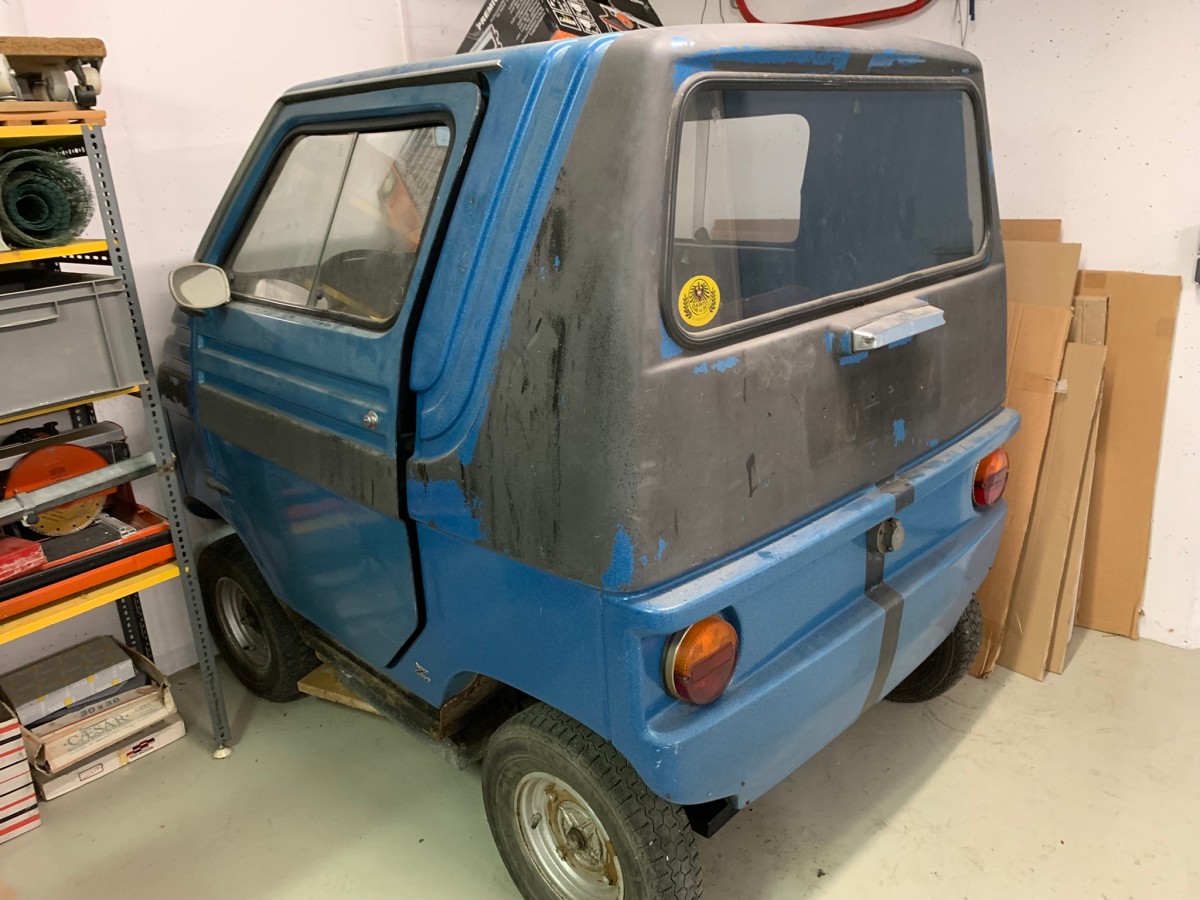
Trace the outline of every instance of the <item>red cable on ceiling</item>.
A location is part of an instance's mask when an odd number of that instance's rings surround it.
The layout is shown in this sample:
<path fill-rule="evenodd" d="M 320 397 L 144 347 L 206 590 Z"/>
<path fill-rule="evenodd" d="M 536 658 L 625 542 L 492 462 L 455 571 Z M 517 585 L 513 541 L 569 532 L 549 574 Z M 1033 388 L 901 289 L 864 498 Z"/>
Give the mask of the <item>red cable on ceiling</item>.
<path fill-rule="evenodd" d="M 914 13 L 929 5 L 933 0 L 913 0 L 900 6 L 875 11 L 824 18 L 823 19 L 778 23 L 764 22 L 753 15 L 748 6 L 748 0 L 733 0 L 745 21 L 758 24 L 788 24 L 839 27 L 851 26 L 901 17 Z"/>

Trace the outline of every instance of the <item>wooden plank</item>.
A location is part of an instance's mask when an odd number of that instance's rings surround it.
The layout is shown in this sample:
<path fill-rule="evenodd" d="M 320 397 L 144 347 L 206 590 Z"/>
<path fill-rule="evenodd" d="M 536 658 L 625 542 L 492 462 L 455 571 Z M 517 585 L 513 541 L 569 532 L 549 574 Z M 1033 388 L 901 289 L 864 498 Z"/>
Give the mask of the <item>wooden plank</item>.
<path fill-rule="evenodd" d="M 6 620 L 0 623 L 0 645 L 39 631 L 153 586 L 178 577 L 180 570 L 176 563 L 170 562 L 82 592 Z"/>
<path fill-rule="evenodd" d="M 24 104 L 18 101 L 11 103 L 0 103 L 0 129 L 7 126 L 28 126 L 40 124 L 48 125 L 76 123 L 100 126 L 106 124 L 106 113 L 102 110 L 69 109 L 57 111 L 35 112 L 24 109 Z"/>
<path fill-rule="evenodd" d="M 104 59 L 106 55 L 106 47 L 102 39 L 95 38 L 42 37 L 36 36 L 1 36 L 0 41 L 0 53 L 10 58 L 10 65 L 13 58 L 35 58 L 40 60 L 81 58 L 90 59 Z"/>
<path fill-rule="evenodd" d="M 1094 477 L 1096 447 L 1103 393 L 1098 397 L 1090 436 L 1083 482 L 1073 521 L 1070 547 L 1059 598 L 1054 631 L 1047 663 L 1047 671 L 1057 674 L 1063 674 L 1067 660 L 1067 653 L 1073 632 L 1081 584 L 1084 549 Z"/>
<path fill-rule="evenodd" d="M 324 663 L 296 684 L 299 690 L 303 693 L 325 700 L 379 715 L 375 708 L 342 685 L 335 669 L 331 664 Z"/>
<path fill-rule="evenodd" d="M 68 101 L 9 100 L 0 101 L 0 109 L 7 109 L 19 111 L 23 113 L 48 112 L 54 112 L 66 110 L 77 110 L 81 109 L 76 103 Z"/>

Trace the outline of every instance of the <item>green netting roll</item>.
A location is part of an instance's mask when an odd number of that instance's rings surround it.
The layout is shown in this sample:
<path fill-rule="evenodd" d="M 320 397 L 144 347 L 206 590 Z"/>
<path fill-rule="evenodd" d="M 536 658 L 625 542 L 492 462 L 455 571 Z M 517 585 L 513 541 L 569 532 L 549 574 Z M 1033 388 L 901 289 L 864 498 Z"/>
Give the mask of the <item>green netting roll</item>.
<path fill-rule="evenodd" d="M 10 247 L 39 248 L 63 245 L 76 240 L 90 221 L 92 214 L 92 197 L 87 181 L 69 160 L 43 150 L 23 149 L 0 154 L 0 235 Z"/>

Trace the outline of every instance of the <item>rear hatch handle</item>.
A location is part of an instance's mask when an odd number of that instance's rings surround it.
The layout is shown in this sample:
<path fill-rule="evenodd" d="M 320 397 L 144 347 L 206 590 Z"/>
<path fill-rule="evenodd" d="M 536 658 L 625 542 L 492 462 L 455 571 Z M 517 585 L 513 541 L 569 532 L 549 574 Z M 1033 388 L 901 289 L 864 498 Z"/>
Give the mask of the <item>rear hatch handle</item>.
<path fill-rule="evenodd" d="M 918 334 L 932 330 L 945 324 L 944 311 L 924 301 L 917 301 L 916 305 L 890 313 L 853 328 L 851 340 L 852 353 L 882 348 L 908 339 Z"/>

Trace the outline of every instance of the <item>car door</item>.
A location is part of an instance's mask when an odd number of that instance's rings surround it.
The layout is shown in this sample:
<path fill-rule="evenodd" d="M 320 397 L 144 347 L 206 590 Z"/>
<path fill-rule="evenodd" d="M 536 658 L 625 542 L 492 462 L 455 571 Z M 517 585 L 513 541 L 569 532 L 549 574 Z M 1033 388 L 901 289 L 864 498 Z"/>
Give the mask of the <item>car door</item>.
<path fill-rule="evenodd" d="M 413 554 L 403 503 L 404 354 L 423 284 L 435 261 L 434 246 L 482 99 L 475 83 L 457 82 L 317 99 L 285 106 L 257 152 L 270 158 L 265 166 L 249 160 L 242 177 L 247 183 L 223 212 L 226 220 L 239 223 L 201 255 L 226 269 L 232 301 L 193 320 L 192 351 L 195 401 L 209 466 L 209 482 L 222 497 L 223 512 L 247 545 L 272 589 L 286 604 L 369 663 L 380 668 L 394 661 L 421 621 Z"/>

